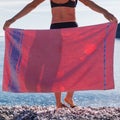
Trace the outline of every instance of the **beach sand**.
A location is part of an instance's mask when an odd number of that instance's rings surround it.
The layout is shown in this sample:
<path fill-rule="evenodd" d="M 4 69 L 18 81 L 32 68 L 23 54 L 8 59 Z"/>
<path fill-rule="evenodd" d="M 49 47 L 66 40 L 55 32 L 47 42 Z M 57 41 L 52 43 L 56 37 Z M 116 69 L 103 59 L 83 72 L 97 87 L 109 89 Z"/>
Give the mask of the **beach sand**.
<path fill-rule="evenodd" d="M 64 108 L 56 109 L 55 106 L 47 106 L 43 107 L 39 106 L 0 106 L 0 120 L 120 120 L 120 108 L 110 107 L 101 107 L 97 108 L 87 107 L 80 107 L 80 106 L 73 108 Z"/>

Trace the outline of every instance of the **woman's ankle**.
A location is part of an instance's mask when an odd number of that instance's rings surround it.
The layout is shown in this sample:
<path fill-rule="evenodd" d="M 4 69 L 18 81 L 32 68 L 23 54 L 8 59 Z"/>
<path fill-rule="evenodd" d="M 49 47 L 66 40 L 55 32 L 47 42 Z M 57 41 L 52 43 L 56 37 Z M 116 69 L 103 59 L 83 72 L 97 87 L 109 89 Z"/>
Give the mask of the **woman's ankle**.
<path fill-rule="evenodd" d="M 56 106 L 58 108 L 62 108 L 62 103 L 60 102 L 61 103 L 57 103 Z"/>
<path fill-rule="evenodd" d="M 75 105 L 73 99 L 71 98 L 65 97 L 64 101 L 71 106 L 74 106 Z"/>

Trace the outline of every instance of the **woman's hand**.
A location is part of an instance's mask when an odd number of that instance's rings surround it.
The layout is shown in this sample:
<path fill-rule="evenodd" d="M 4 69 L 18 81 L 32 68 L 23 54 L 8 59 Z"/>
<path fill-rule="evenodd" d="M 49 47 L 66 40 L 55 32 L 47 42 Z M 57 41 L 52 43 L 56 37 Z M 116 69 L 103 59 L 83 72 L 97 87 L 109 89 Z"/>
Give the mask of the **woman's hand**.
<path fill-rule="evenodd" d="M 15 20 L 13 18 L 8 20 L 7 20 L 4 25 L 3 28 L 4 30 L 10 26 Z"/>

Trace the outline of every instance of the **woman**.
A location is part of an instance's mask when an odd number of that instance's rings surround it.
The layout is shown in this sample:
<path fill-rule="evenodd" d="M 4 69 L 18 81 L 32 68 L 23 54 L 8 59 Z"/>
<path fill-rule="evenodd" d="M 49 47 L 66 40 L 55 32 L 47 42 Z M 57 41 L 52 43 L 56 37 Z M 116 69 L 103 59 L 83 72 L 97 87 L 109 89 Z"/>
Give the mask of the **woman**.
<path fill-rule="evenodd" d="M 50 0 L 51 4 L 52 15 L 52 19 L 50 29 L 67 28 L 72 27 L 76 27 L 78 26 L 76 22 L 75 13 L 75 8 L 77 4 L 78 1 L 76 0 Z M 7 28 L 14 22 L 20 18 L 24 16 L 34 9 L 41 3 L 46 0 L 33 0 L 33 1 L 24 7 L 23 10 L 22 10 L 12 18 L 6 21 L 3 28 L 5 30 Z M 104 17 L 110 21 L 117 21 L 117 19 L 113 15 L 103 8 L 99 6 L 95 3 L 90 0 L 78 0 L 81 2 L 85 5 L 92 9 L 93 10 L 104 15 Z M 64 99 L 66 103 L 70 105 L 71 108 L 75 107 L 75 105 L 72 99 L 74 91 L 70 91 L 68 92 L 67 93 L 65 99 Z M 65 107 L 65 106 L 61 101 L 61 92 L 57 92 L 56 94 L 55 92 L 56 102 L 56 107 L 58 108 Z"/>

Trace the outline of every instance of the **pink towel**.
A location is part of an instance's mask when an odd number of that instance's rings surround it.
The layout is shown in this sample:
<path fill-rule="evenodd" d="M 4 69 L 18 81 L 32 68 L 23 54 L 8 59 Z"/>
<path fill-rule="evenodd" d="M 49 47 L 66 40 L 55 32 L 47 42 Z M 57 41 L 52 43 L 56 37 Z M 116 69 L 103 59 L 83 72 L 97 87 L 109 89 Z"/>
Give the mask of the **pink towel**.
<path fill-rule="evenodd" d="M 74 28 L 57 29 L 49 30 L 28 30 L 9 28 L 5 31 L 6 44 L 5 47 L 4 72 L 3 77 L 3 91 L 16 92 L 48 92 L 67 91 L 90 90 L 105 90 L 114 88 L 113 69 L 113 63 L 114 43 L 116 31 L 117 23 L 113 22 L 101 24 L 96 25 Z"/>

